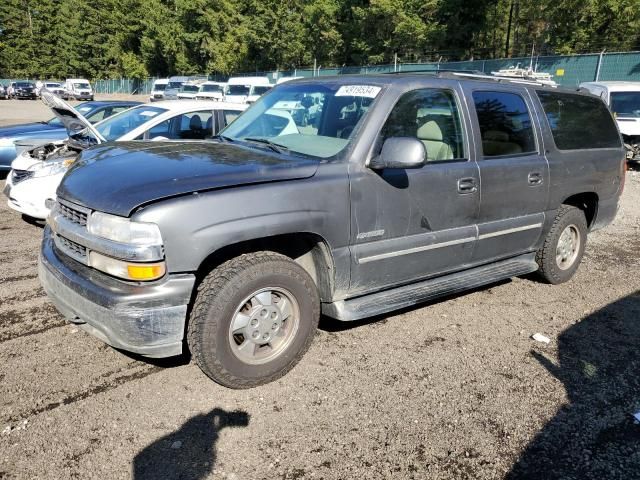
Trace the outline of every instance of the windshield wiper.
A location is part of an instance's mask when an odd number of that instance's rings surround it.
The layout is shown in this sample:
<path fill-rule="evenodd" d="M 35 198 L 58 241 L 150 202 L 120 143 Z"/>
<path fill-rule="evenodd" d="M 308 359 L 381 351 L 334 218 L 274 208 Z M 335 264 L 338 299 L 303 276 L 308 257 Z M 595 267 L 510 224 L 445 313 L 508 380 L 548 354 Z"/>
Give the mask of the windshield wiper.
<path fill-rule="evenodd" d="M 282 145 L 273 142 L 269 140 L 264 138 L 254 137 L 246 137 L 241 140 L 244 140 L 250 142 L 260 143 L 265 145 L 277 153 L 281 153 L 280 154 L 288 152 L 289 150 L 288 148 Z"/>
<path fill-rule="evenodd" d="M 235 139 L 231 137 L 219 134 L 212 137 L 211 138 L 215 140 L 220 140 L 225 141 L 231 143 L 235 142 Z"/>

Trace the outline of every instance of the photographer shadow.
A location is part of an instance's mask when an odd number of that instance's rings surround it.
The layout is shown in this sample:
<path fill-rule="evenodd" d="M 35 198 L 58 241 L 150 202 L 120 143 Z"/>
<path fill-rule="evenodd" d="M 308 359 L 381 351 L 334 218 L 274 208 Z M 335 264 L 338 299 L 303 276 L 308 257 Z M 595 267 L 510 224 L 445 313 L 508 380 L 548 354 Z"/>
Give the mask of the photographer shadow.
<path fill-rule="evenodd" d="M 135 456 L 132 466 L 132 478 L 136 480 L 154 480 L 161 479 L 168 480 L 185 479 L 194 480 L 206 478 L 214 469 L 216 458 L 216 444 L 221 430 L 228 427 L 246 427 L 249 422 L 249 413 L 242 411 L 229 412 L 216 408 L 205 414 L 194 416 L 182 425 L 178 430 L 159 439 L 147 446 Z"/>
<path fill-rule="evenodd" d="M 558 338 L 558 366 L 543 355 L 535 351 L 531 354 L 551 373 L 564 384 L 569 401 L 529 444 L 505 478 L 509 480 L 523 479 L 532 480 L 574 479 L 579 480 L 614 478 L 627 479 L 640 478 L 640 425 L 634 421 L 633 414 L 640 411 L 640 290 L 599 310 L 564 331 Z"/>

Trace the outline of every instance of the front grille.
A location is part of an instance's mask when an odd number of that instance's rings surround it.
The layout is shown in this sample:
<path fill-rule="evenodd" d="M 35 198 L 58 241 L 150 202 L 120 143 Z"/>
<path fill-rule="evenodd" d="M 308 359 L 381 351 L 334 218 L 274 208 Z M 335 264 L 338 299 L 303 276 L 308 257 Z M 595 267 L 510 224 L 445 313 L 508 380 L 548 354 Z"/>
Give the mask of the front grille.
<path fill-rule="evenodd" d="M 65 204 L 59 202 L 58 205 L 59 210 L 62 216 L 74 223 L 82 226 L 86 226 L 87 222 L 87 213 L 80 211 L 69 206 Z"/>
<path fill-rule="evenodd" d="M 55 241 L 56 245 L 62 252 L 79 261 L 86 264 L 87 262 L 87 248 L 60 235 L 55 235 Z"/>
<path fill-rule="evenodd" d="M 23 170 L 15 170 L 15 168 L 12 172 L 11 180 L 14 185 L 25 180 L 34 176 L 35 172 L 31 171 Z"/>

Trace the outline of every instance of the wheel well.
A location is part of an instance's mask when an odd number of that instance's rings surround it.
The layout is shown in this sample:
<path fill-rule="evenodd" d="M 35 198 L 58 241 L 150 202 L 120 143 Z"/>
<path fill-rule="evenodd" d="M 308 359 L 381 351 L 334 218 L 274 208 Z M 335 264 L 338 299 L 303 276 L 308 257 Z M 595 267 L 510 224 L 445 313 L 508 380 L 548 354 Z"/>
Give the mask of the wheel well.
<path fill-rule="evenodd" d="M 332 298 L 334 283 L 334 270 L 333 259 L 329 247 L 321 236 L 310 233 L 292 233 L 250 240 L 226 246 L 212 253 L 202 262 L 196 274 L 198 282 L 214 269 L 226 261 L 243 254 L 259 251 L 272 251 L 289 257 L 305 269 L 316 283 L 321 300 L 328 301 Z"/>
<path fill-rule="evenodd" d="M 586 192 L 571 196 L 561 203 L 573 206 L 580 209 L 584 212 L 588 228 L 590 228 L 596 216 L 599 200 L 597 194 L 592 192 Z"/>

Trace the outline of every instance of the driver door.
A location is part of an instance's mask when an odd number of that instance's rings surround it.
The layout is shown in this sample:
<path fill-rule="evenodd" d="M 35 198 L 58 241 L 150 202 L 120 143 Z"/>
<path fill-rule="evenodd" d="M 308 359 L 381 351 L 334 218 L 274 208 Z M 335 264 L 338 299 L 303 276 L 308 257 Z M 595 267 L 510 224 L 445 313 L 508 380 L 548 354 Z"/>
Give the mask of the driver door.
<path fill-rule="evenodd" d="M 420 169 L 386 169 L 378 172 L 354 163 L 350 166 L 351 194 L 352 201 L 351 240 L 352 271 L 350 294 L 364 294 L 376 289 L 382 289 L 465 268 L 471 261 L 476 239 L 476 222 L 479 206 L 480 188 L 478 167 L 469 147 L 468 133 L 470 129 L 461 112 L 460 104 L 461 93 L 452 87 L 416 89 L 403 94 L 393 108 L 378 138 L 378 153 L 385 139 L 391 137 L 415 137 L 425 145 L 427 163 Z"/>

